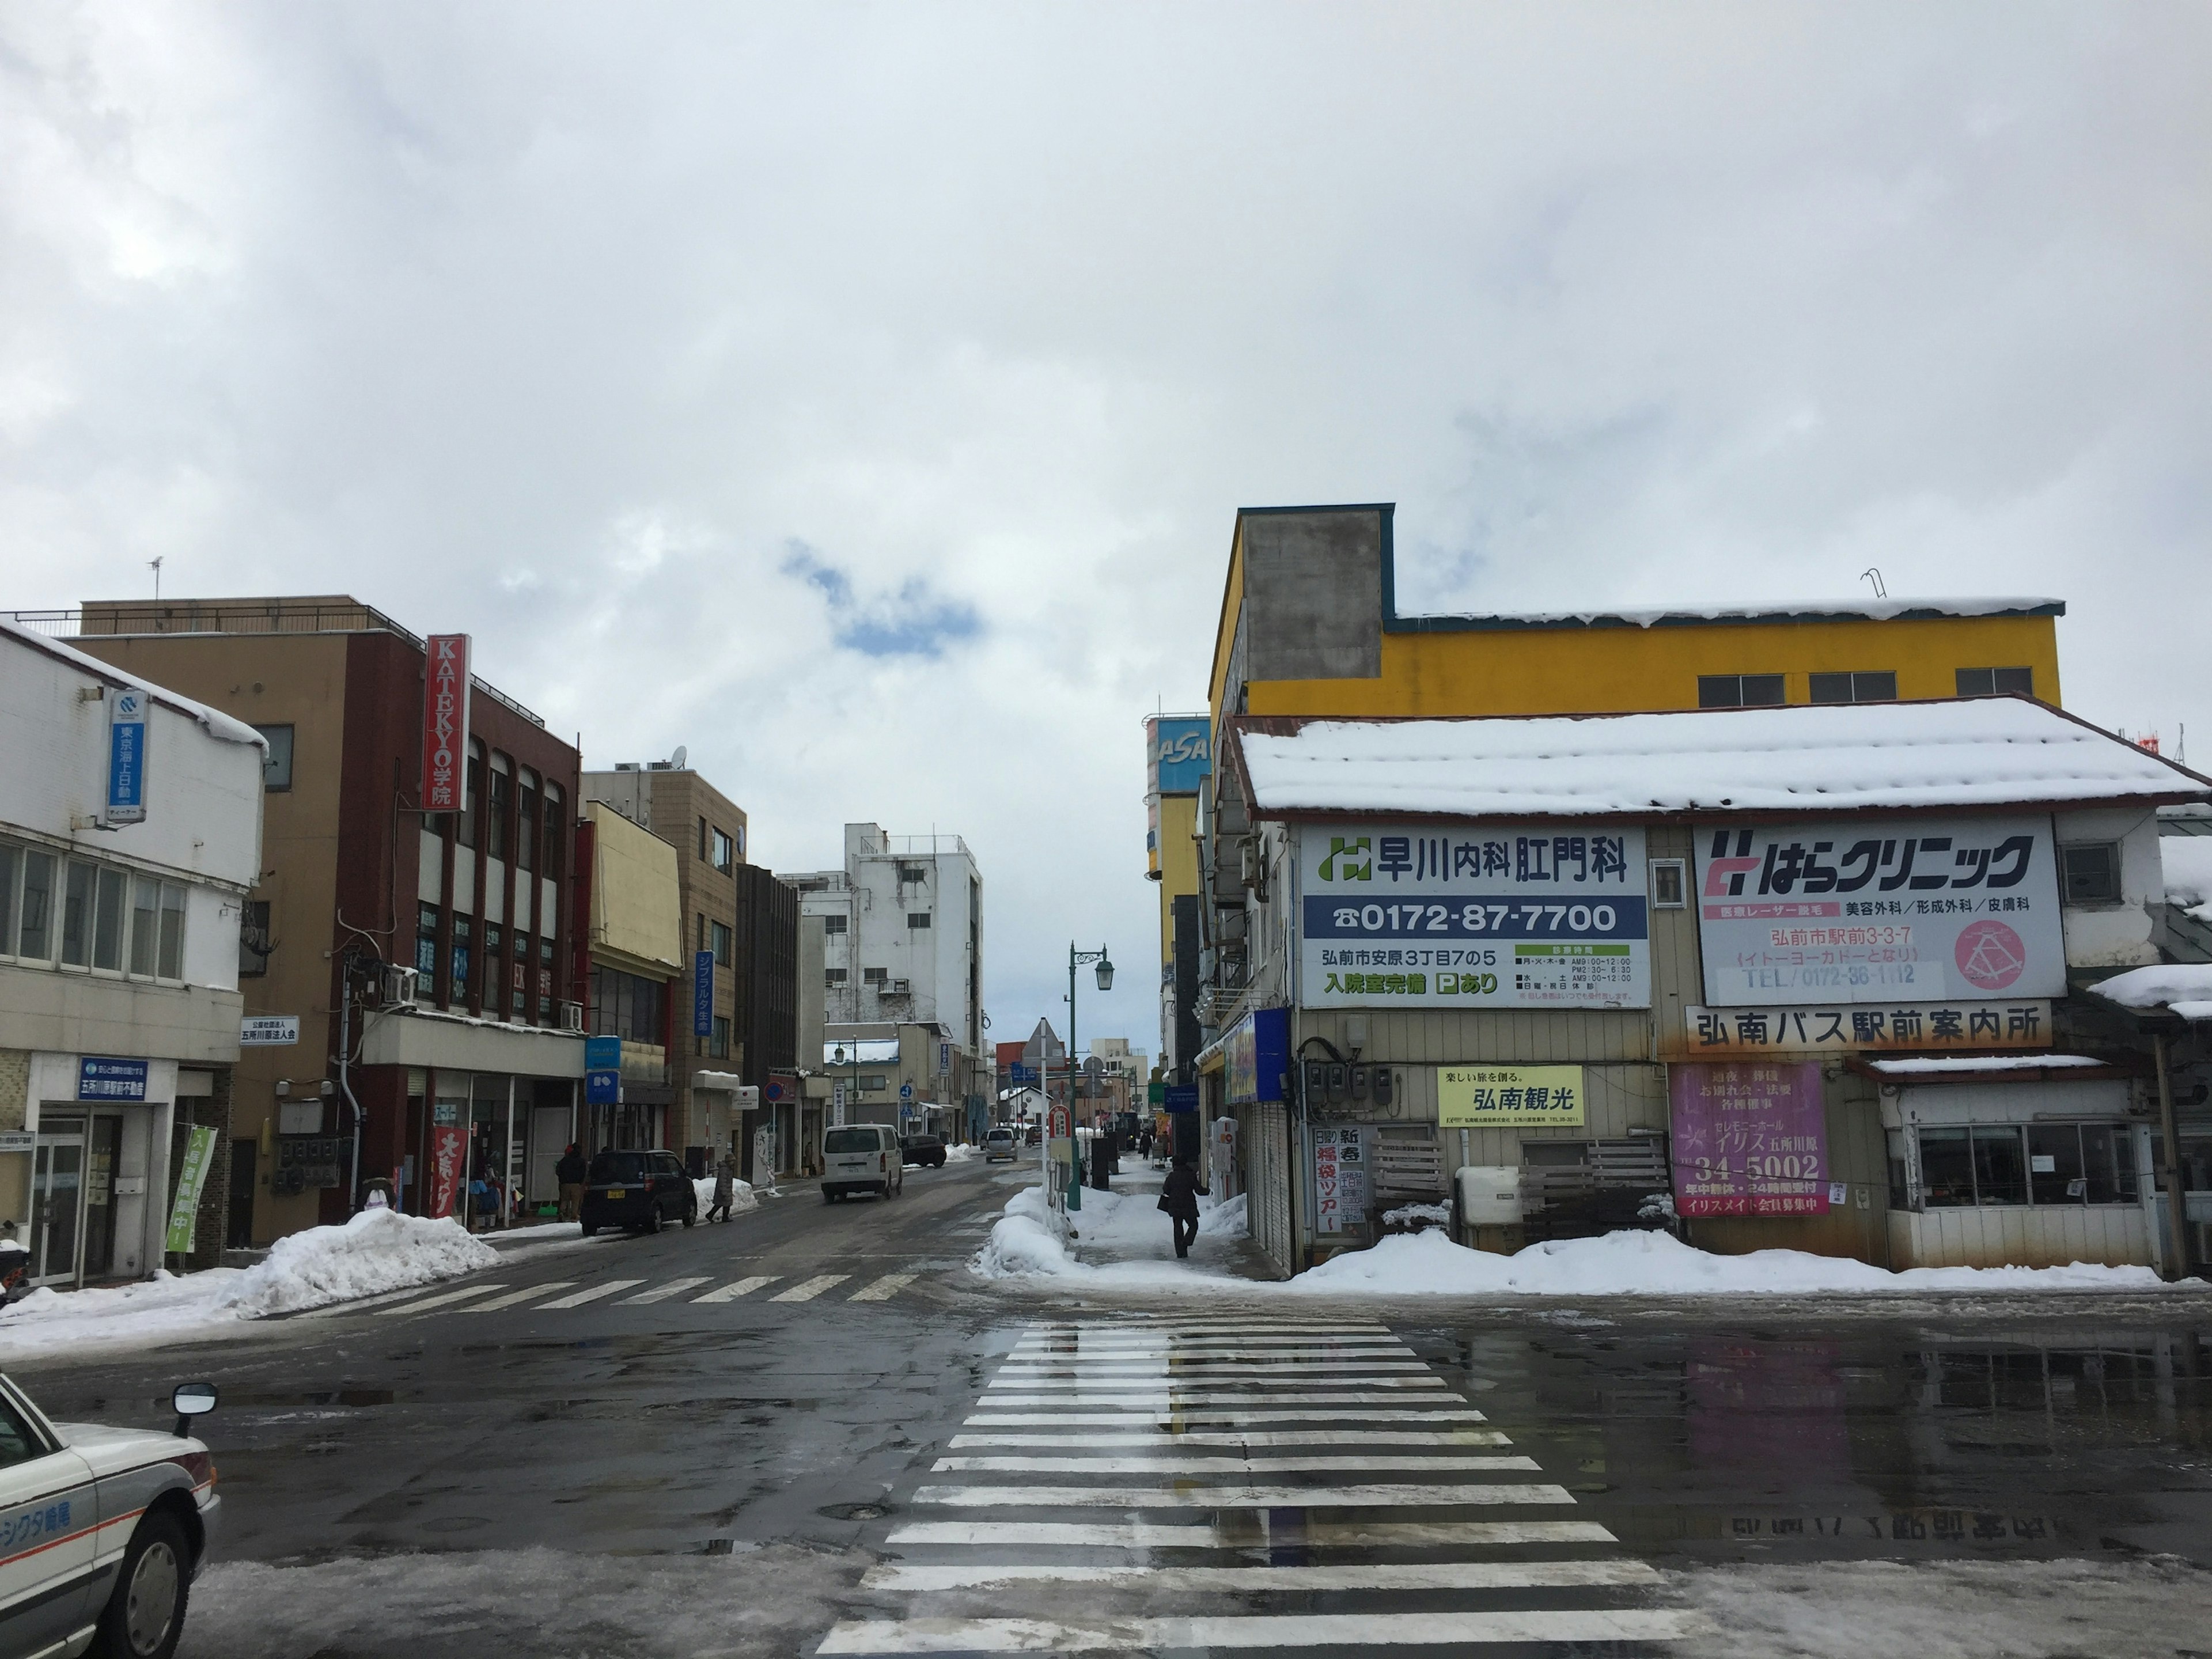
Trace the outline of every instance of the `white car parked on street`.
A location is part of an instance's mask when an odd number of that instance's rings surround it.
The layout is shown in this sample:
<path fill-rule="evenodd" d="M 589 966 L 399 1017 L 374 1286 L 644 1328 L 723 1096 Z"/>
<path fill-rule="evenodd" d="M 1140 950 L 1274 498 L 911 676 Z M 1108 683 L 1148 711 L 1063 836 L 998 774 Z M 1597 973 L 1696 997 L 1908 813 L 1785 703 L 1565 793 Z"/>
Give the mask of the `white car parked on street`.
<path fill-rule="evenodd" d="M 827 1128 L 823 1135 L 822 1193 L 826 1203 L 854 1192 L 869 1191 L 886 1199 L 902 1190 L 904 1160 L 896 1131 L 884 1124 L 862 1124 Z"/>
<path fill-rule="evenodd" d="M 14 1382 L 0 1376 L 0 1659 L 169 1659 L 181 1635 L 191 1583 L 210 1553 L 220 1509 L 210 1448 L 185 1432 L 187 1419 L 215 1408 L 216 1391 L 205 1382 L 181 1385 L 172 1396 L 178 1419 L 174 1433 L 52 1422 Z"/>
<path fill-rule="evenodd" d="M 1000 1127 L 988 1130 L 984 1141 L 986 1163 L 1001 1160 L 1016 1161 L 1017 1146 L 1013 1130 L 1008 1127 Z"/>

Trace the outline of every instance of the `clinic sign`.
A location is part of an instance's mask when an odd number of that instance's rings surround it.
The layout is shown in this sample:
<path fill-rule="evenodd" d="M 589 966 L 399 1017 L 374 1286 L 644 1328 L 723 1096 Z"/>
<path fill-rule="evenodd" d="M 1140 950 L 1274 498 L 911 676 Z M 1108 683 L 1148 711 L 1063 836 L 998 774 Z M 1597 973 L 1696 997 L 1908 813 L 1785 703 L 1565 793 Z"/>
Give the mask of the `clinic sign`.
<path fill-rule="evenodd" d="M 1381 824 L 1305 826 L 1299 831 L 1301 1004 L 1310 1007 L 1498 1008 L 1648 1007 L 1650 999 L 1644 838 L 1640 828 L 1557 835 L 1548 825 L 1492 826 L 1452 830 Z"/>
<path fill-rule="evenodd" d="M 464 810 L 465 796 L 465 751 L 469 724 L 471 640 L 467 635 L 430 635 L 426 643 L 426 669 L 421 752 L 420 810 L 426 812 L 458 812 Z"/>
<path fill-rule="evenodd" d="M 145 820 L 149 698 L 143 688 L 126 686 L 112 690 L 107 699 L 109 714 L 106 791 L 101 823 L 109 827 L 141 823 Z"/>
<path fill-rule="evenodd" d="M 2067 989 L 2055 853 L 2049 819 L 2007 817 L 1860 819 L 1821 823 L 1696 830 L 1695 888 L 1707 1006 L 1717 1007 L 1886 1003 L 1946 1004 L 2060 996 Z"/>

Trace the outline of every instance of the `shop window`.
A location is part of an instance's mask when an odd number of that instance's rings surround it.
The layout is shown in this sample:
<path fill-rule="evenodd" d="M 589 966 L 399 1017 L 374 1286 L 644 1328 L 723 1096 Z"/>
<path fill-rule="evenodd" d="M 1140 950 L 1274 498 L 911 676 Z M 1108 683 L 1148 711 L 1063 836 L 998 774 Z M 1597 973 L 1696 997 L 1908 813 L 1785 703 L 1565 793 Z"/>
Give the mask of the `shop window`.
<path fill-rule="evenodd" d="M 487 823 L 486 849 L 489 859 L 504 860 L 508 856 L 509 817 L 512 805 L 512 782 L 503 757 L 495 756 L 490 775 Z"/>
<path fill-rule="evenodd" d="M 50 854 L 25 848 L 21 856 L 22 870 L 17 908 L 18 924 L 17 954 L 25 959 L 43 962 L 52 959 L 52 918 L 54 907 L 57 860 Z"/>
<path fill-rule="evenodd" d="M 1783 705 L 1785 700 L 1784 678 L 1782 674 L 1699 675 L 1698 684 L 1699 708 L 1723 708 Z"/>
<path fill-rule="evenodd" d="M 1959 668 L 1955 672 L 1956 696 L 1966 697 L 2015 694 L 2034 696 L 2033 674 L 2032 667 L 2003 667 L 2000 668 Z"/>
<path fill-rule="evenodd" d="M 266 793 L 287 793 L 292 787 L 294 741 L 295 727 L 292 724 L 256 725 L 253 729 L 264 738 L 269 746 L 264 762 L 264 787 Z"/>
<path fill-rule="evenodd" d="M 1686 878 L 1685 861 L 1678 858 L 1650 860 L 1651 901 L 1655 908 L 1681 908 L 1686 906 Z"/>
<path fill-rule="evenodd" d="M 1816 704 L 1834 704 L 1893 702 L 1897 700 L 1896 676 L 1893 671 L 1814 673 L 1808 676 L 1810 701 Z"/>
<path fill-rule="evenodd" d="M 1972 1130 L 1977 1201 L 1983 1206 L 2014 1206 L 2027 1203 L 2026 1162 L 2022 1153 L 2021 1132 L 2016 1126 L 1977 1127 Z"/>
<path fill-rule="evenodd" d="M 907 915 L 907 924 L 910 930 L 922 930 L 930 928 L 932 925 L 932 917 L 929 912 L 909 912 Z"/>
<path fill-rule="evenodd" d="M 122 969 L 129 880 L 124 871 L 102 866 L 96 872 L 92 966 L 100 970 L 120 973 Z"/>
<path fill-rule="evenodd" d="M 2079 906 L 2120 902 L 2122 894 L 2119 848 L 2117 843 L 2080 843 L 2062 848 L 2061 855 L 2065 903 Z"/>
<path fill-rule="evenodd" d="M 270 901 L 247 901 L 241 906 L 239 970 L 240 978 L 265 977 L 271 950 L 270 939 Z M 151 972 L 154 955 L 150 909 L 141 908 L 134 918 L 132 939 L 134 971 Z M 154 901 L 143 890 L 155 884 L 142 880 L 139 884 L 143 904 L 150 905 Z M 142 933 L 144 936 L 144 969 L 139 967 Z"/>
<path fill-rule="evenodd" d="M 1919 1129 L 1923 1205 L 1927 1207 L 2043 1206 L 2135 1203 L 2138 1194 L 2130 1129 L 2125 1125 L 2104 1123 L 2040 1124 Z"/>

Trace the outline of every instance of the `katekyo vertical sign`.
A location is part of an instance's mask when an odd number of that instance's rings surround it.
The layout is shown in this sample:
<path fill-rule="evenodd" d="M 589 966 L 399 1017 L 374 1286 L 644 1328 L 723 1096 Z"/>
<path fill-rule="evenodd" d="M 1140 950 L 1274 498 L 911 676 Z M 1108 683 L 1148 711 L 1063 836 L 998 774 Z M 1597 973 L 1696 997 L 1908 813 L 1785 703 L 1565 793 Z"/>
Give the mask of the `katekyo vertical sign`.
<path fill-rule="evenodd" d="M 465 799 L 464 757 L 469 723 L 471 640 L 466 635 L 445 635 L 428 637 L 424 693 L 420 809 L 426 812 L 457 812 L 463 810 Z"/>

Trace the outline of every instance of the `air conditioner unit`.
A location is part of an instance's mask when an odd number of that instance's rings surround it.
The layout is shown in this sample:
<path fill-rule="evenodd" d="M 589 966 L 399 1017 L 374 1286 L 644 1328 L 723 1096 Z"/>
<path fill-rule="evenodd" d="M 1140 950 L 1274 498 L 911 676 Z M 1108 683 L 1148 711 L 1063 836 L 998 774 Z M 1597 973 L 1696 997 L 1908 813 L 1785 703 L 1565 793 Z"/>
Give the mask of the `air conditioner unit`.
<path fill-rule="evenodd" d="M 584 1031 L 585 1024 L 583 1004 L 574 1001 L 562 1001 L 559 1006 L 562 1030 L 568 1032 L 579 1033 Z"/>
<path fill-rule="evenodd" d="M 414 1005 L 417 1000 L 419 972 L 416 968 L 386 965 L 384 969 L 381 993 L 381 1005 L 387 1008 Z"/>

